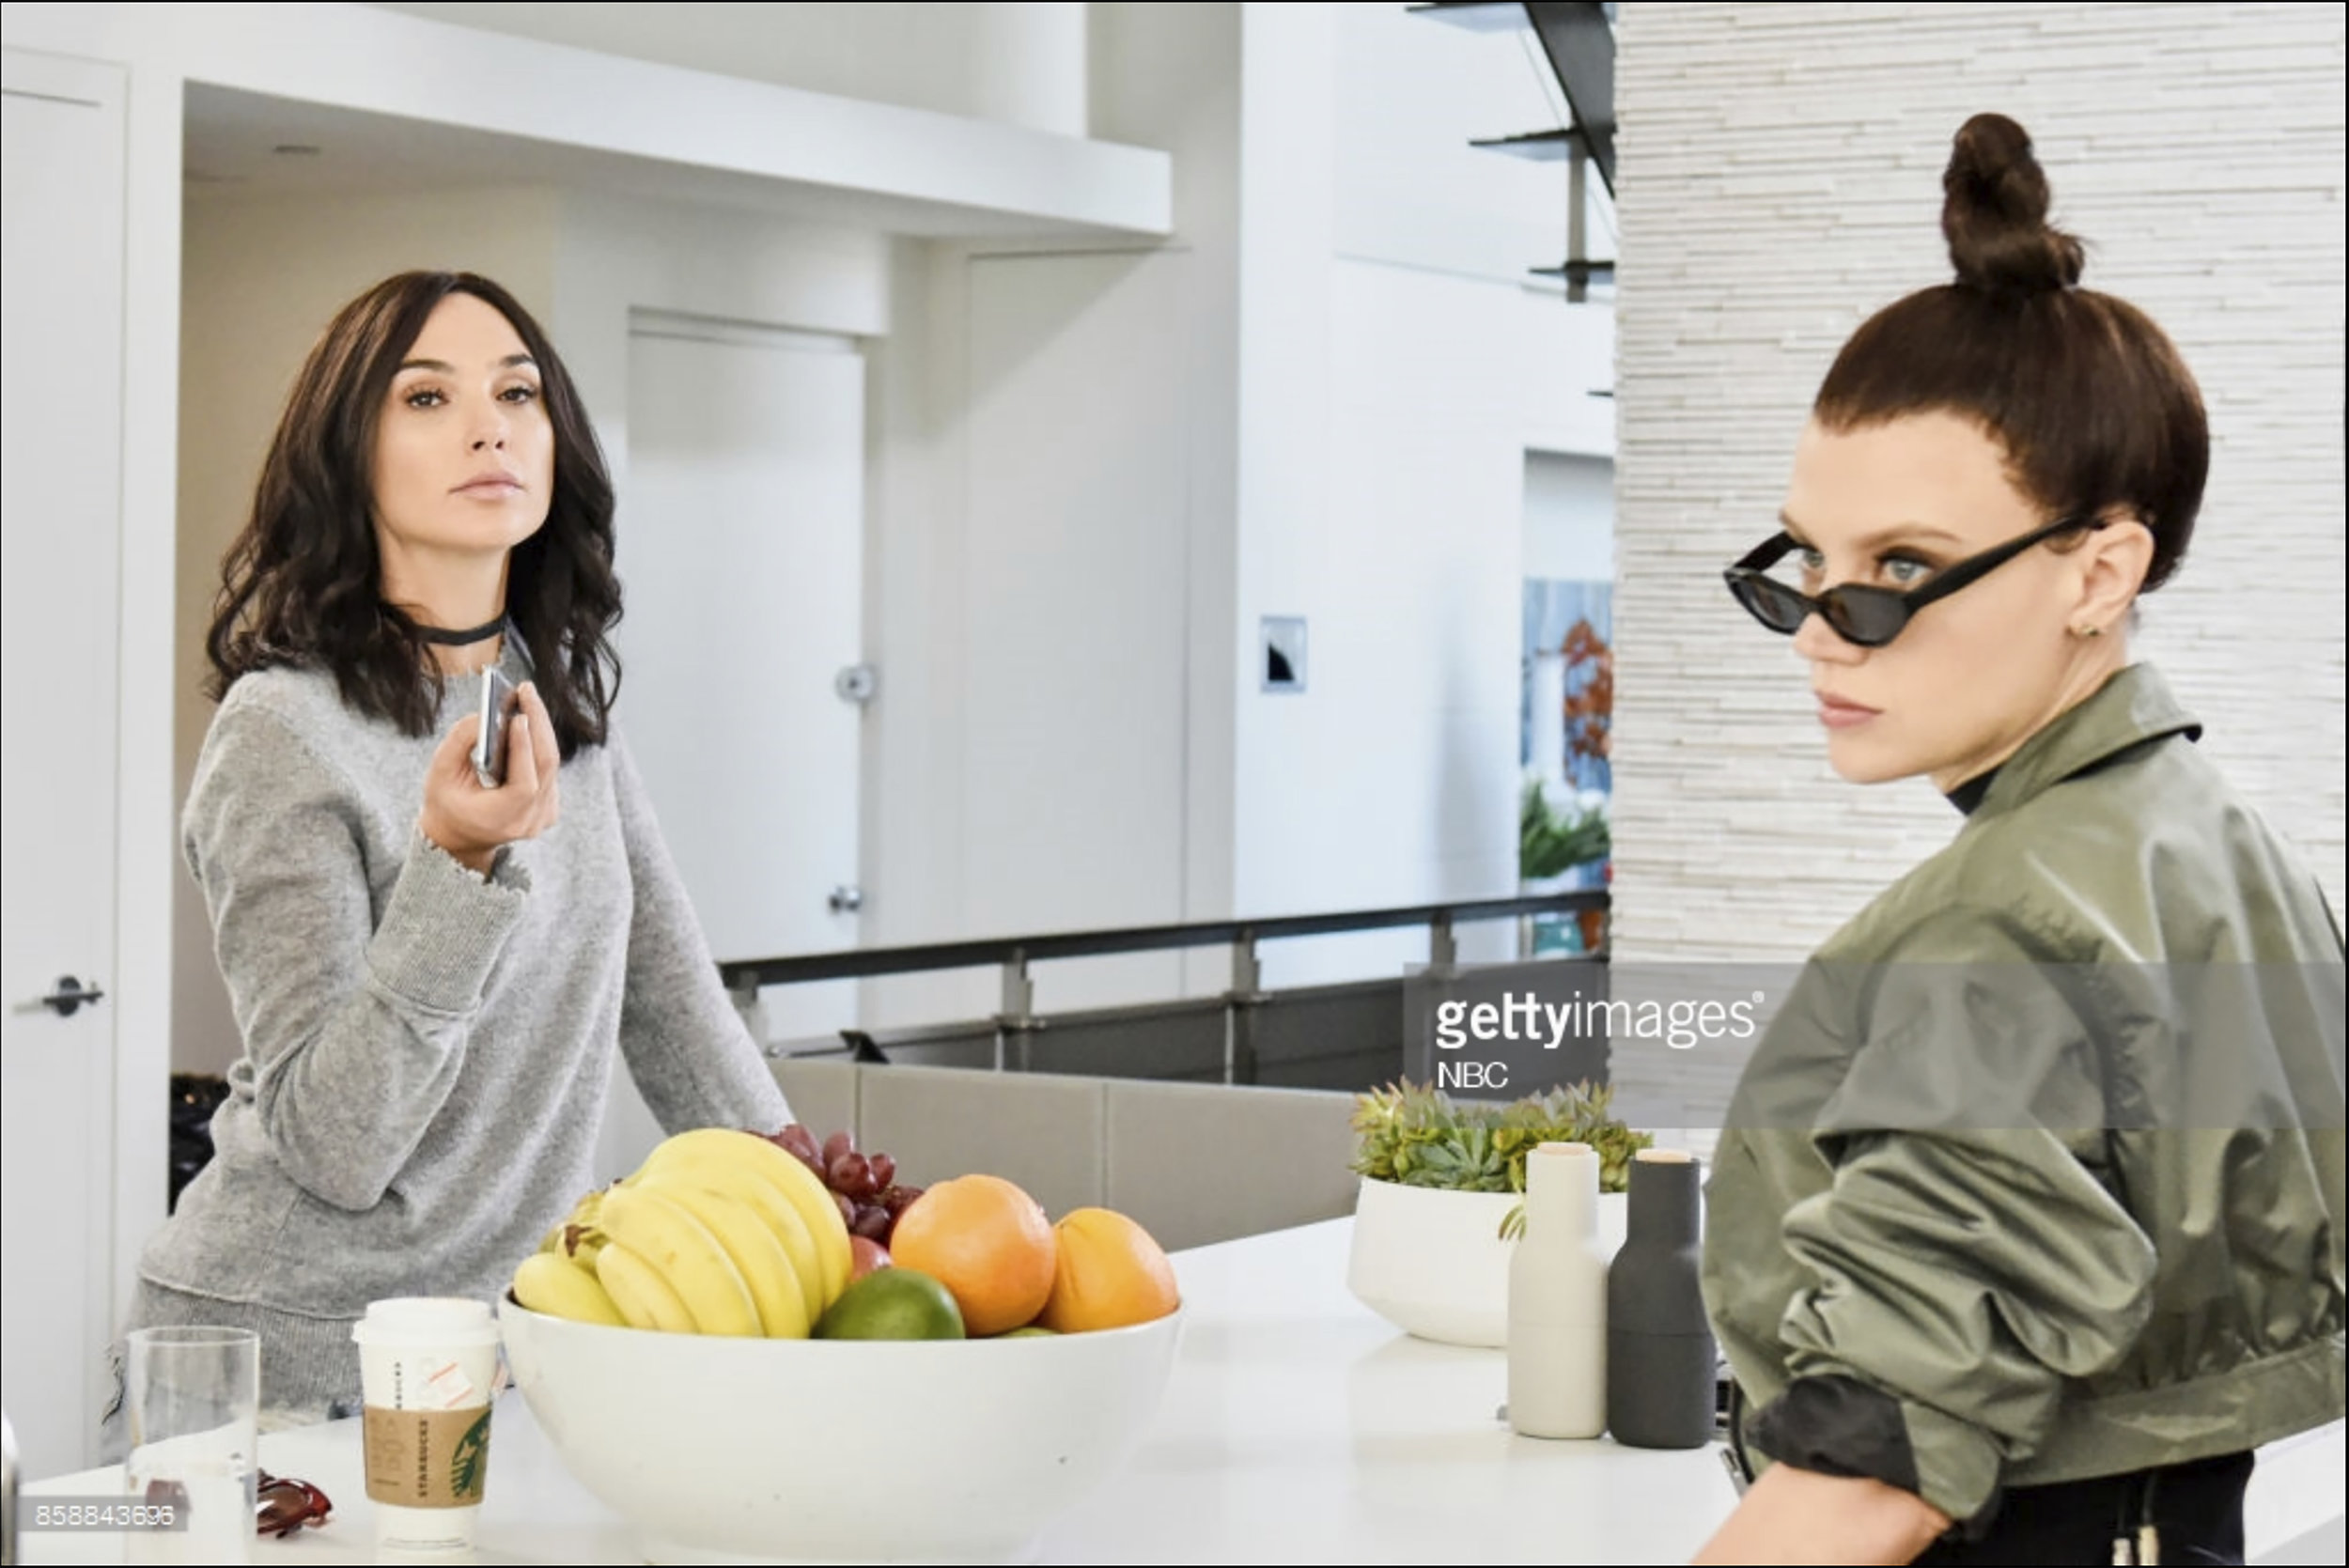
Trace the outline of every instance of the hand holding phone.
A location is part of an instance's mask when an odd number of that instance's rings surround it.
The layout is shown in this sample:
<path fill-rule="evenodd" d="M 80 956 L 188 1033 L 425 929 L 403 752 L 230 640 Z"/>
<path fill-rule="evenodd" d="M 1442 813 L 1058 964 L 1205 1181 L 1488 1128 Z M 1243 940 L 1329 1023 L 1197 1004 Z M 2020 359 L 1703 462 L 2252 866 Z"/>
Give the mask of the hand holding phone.
<path fill-rule="evenodd" d="M 545 704 L 533 685 L 518 691 L 500 674 L 485 675 L 476 710 L 452 725 L 436 750 L 425 780 L 418 827 L 427 840 L 478 874 L 489 875 L 500 847 L 537 836 L 556 824 L 560 814 L 561 749 Z"/>
<path fill-rule="evenodd" d="M 476 777 L 484 788 L 499 788 L 506 779 L 507 745 L 519 702 L 519 689 L 494 665 L 484 671 L 479 699 L 479 722 L 472 756 Z"/>
<path fill-rule="evenodd" d="M 425 837 L 465 866 L 487 877 L 501 846 L 545 833 L 561 815 L 561 746 L 554 737 L 554 722 L 535 685 L 517 691 L 505 676 L 484 677 L 474 710 L 449 725 L 425 773 L 423 809 L 415 822 Z"/>

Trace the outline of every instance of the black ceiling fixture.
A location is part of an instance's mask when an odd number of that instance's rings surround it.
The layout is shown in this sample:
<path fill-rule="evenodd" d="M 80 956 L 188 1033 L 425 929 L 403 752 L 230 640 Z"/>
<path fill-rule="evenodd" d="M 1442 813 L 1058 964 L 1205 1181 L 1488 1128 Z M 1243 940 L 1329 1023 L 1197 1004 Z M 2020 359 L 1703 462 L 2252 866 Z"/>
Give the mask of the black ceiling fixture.
<path fill-rule="evenodd" d="M 1472 142 L 1473 146 L 1515 156 L 1568 163 L 1568 256 L 1561 266 L 1532 269 L 1536 275 L 1563 278 L 1569 303 L 1586 302 L 1592 278 L 1613 279 L 1614 261 L 1588 256 L 1585 232 L 1586 168 L 1595 165 L 1610 198 L 1615 193 L 1615 145 L 1613 5 L 1588 0 L 1440 0 L 1409 8 L 1414 12 L 1478 31 L 1498 31 L 1530 26 L 1536 35 L 1565 98 L 1572 126 Z"/>

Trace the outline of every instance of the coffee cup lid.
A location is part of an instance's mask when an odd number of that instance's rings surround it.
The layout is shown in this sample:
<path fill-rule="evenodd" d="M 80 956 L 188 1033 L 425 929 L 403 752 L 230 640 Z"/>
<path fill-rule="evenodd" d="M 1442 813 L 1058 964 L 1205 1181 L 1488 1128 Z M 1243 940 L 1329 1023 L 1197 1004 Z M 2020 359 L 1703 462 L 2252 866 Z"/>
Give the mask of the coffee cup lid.
<path fill-rule="evenodd" d="M 463 1346 L 497 1343 L 500 1335 L 488 1303 L 467 1297 L 407 1297 L 383 1299 L 368 1303 L 365 1316 L 352 1327 L 351 1339 L 361 1344 Z"/>

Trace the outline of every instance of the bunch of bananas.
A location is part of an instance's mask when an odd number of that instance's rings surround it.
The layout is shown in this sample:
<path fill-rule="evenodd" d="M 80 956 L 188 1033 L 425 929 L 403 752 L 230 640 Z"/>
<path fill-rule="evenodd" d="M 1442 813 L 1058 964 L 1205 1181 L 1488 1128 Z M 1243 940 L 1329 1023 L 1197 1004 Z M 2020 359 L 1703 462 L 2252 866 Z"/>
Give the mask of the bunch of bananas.
<path fill-rule="evenodd" d="M 679 1134 L 658 1146 L 635 1173 L 585 1197 L 517 1272 L 512 1289 L 517 1302 L 532 1311 L 580 1321 L 686 1333 L 802 1339 L 848 1284 L 852 1265 L 848 1227 L 832 1194 L 801 1161 L 757 1134 L 714 1127 Z"/>

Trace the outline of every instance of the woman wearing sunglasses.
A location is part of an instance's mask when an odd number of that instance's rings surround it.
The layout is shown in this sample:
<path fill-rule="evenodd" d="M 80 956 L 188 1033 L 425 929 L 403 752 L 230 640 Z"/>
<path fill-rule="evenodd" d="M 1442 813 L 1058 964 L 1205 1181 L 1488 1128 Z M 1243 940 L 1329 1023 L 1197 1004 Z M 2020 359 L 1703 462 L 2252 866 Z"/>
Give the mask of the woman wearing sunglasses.
<path fill-rule="evenodd" d="M 1966 816 L 1952 845 L 1898 880 L 1814 955 L 1746 1068 L 1707 1192 L 1706 1303 L 1750 1410 L 1735 1434 L 1761 1473 L 1700 1561 L 2032 1562 L 2241 1560 L 2243 1491 L 2256 1446 L 2340 1417 L 2343 1408 L 2342 938 L 2311 874 L 2196 749 L 2199 726 L 2151 667 L 2129 660 L 2136 599 L 2170 579 L 2186 552 L 2203 491 L 2209 439 L 2198 388 L 2161 329 L 2127 303 L 2078 287 L 2081 245 L 2046 225 L 2047 185 L 2019 125 L 1983 115 L 1960 131 L 1945 179 L 1944 226 L 1957 279 L 1898 301 L 1860 327 L 1831 366 L 1797 448 L 1780 532 L 1728 571 L 1733 596 L 1807 663 L 1832 766 L 1856 784 L 1924 776 Z"/>
<path fill-rule="evenodd" d="M 251 520 L 229 553 L 208 645 L 219 701 L 182 818 L 186 859 L 205 896 L 244 1049 L 212 1125 L 216 1153 L 144 1252 L 129 1325 L 229 1324 L 259 1333 L 264 1422 L 280 1426 L 355 1408 L 361 1381 L 350 1328 L 372 1299 L 418 1295 L 496 1296 L 518 1264 L 598 1176 L 591 1165 L 614 1062 L 622 1060 L 662 1126 L 782 1127 L 789 1114 L 773 1077 L 727 999 L 611 710 L 620 673 L 607 636 L 619 613 L 612 487 L 581 396 L 542 330 L 503 287 L 472 273 L 412 272 L 387 279 L 343 307 L 300 370 L 260 475 Z M 501 768 L 476 755 L 485 671 L 496 669 L 519 688 Z"/>

